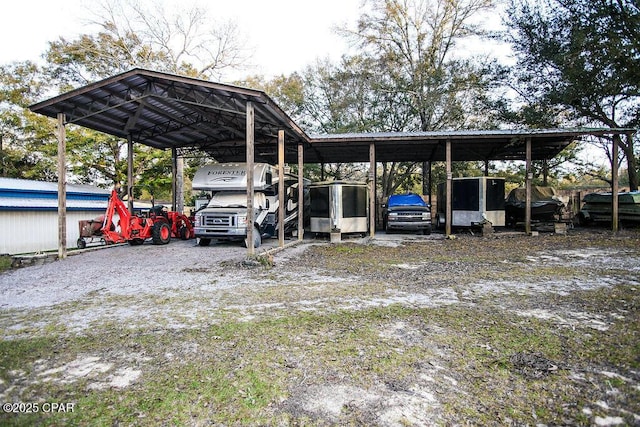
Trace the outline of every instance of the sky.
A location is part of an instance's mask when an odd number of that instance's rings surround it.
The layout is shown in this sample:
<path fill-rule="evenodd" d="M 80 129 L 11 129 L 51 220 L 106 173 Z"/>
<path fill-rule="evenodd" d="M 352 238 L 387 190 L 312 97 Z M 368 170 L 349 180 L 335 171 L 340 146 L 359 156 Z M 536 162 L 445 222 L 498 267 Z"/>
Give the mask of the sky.
<path fill-rule="evenodd" d="M 316 1 L 286 0 L 201 0 L 196 4 L 208 8 L 210 17 L 223 21 L 230 20 L 235 21 L 253 53 L 251 63 L 255 66 L 249 74 L 262 74 L 269 77 L 301 70 L 319 58 L 329 57 L 337 60 L 348 48 L 347 42 L 333 32 L 335 25 L 353 24 L 361 12 L 361 0 L 320 0 Z M 46 50 L 49 42 L 56 40 L 61 36 L 71 40 L 80 34 L 94 33 L 88 22 L 92 17 L 92 8 L 95 10 L 96 0 L 10 0 L 3 3 L 3 9 L 0 15 L 0 36 L 3 41 L 0 51 L 0 63 L 4 64 L 16 61 L 38 60 Z M 165 8 L 169 10 L 195 3 L 190 0 L 164 0 Z"/>

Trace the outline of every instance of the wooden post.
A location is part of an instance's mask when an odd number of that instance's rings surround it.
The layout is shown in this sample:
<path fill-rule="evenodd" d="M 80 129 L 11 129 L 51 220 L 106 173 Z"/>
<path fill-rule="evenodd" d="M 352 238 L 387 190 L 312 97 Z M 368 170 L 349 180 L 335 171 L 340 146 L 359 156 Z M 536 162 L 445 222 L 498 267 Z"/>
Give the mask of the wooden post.
<path fill-rule="evenodd" d="M 58 150 L 58 259 L 64 259 L 67 255 L 67 243 L 66 220 L 66 140 L 65 117 L 65 113 L 58 113 L 57 117 L 58 121 L 57 128 Z"/>
<path fill-rule="evenodd" d="M 533 174 L 532 169 L 532 155 L 531 138 L 527 136 L 525 150 L 526 160 L 525 158 L 526 163 L 525 190 L 525 231 L 527 235 L 531 235 L 531 219 L 532 185 Z"/>
<path fill-rule="evenodd" d="M 284 130 L 279 130 L 278 133 L 278 199 L 279 203 L 278 212 L 278 233 L 279 247 L 284 247 L 285 231 L 284 223 L 285 219 L 285 211 L 286 189 L 284 180 L 285 154 L 285 134 Z"/>
<path fill-rule="evenodd" d="M 176 211 L 177 203 L 177 149 L 174 147 L 171 148 L 172 160 L 172 211 Z"/>
<path fill-rule="evenodd" d="M 445 225 L 445 233 L 448 238 L 452 233 L 452 218 L 453 214 L 452 209 L 452 165 L 451 140 L 447 138 L 446 143 L 445 151 L 446 163 L 446 202 Z"/>
<path fill-rule="evenodd" d="M 376 215 L 376 159 L 375 152 L 376 152 L 374 143 L 370 143 L 369 150 L 369 158 L 370 162 L 369 173 L 369 234 L 372 239 L 375 235 Z"/>
<path fill-rule="evenodd" d="M 619 147 L 618 142 L 619 135 L 614 135 L 612 139 L 612 162 L 611 166 L 612 174 L 612 229 L 613 233 L 617 233 L 619 229 L 619 205 L 618 194 L 619 190 L 618 167 L 618 151 Z"/>
<path fill-rule="evenodd" d="M 428 193 L 428 203 L 432 206 L 432 191 L 433 185 L 432 186 L 433 181 L 432 172 L 432 163 L 430 160 L 428 163 L 428 184 L 429 184 L 427 189 Z M 433 207 L 432 207 L 432 211 L 433 211 Z"/>
<path fill-rule="evenodd" d="M 298 240 L 302 241 L 304 237 L 304 206 L 305 202 L 304 195 L 304 148 L 302 143 L 299 143 L 298 146 Z"/>
<path fill-rule="evenodd" d="M 255 254 L 253 230 L 254 218 L 254 209 L 253 207 L 254 195 L 254 113 L 255 115 L 253 104 L 247 101 L 246 110 L 246 172 L 247 186 L 246 190 L 247 198 L 246 209 L 247 207 L 246 215 L 247 255 L 252 256 Z"/>
<path fill-rule="evenodd" d="M 184 193 L 183 189 L 184 185 L 184 158 L 178 155 L 176 163 L 176 212 L 184 213 Z"/>
<path fill-rule="evenodd" d="M 184 159 L 178 155 L 177 150 L 174 146 L 172 149 L 172 210 L 182 213 L 184 212 L 184 196 L 183 192 L 184 180 Z"/>
<path fill-rule="evenodd" d="M 127 158 L 127 185 L 128 207 L 129 211 L 132 215 L 134 210 L 133 205 L 133 142 L 130 133 L 127 138 L 127 145 L 128 149 Z"/>

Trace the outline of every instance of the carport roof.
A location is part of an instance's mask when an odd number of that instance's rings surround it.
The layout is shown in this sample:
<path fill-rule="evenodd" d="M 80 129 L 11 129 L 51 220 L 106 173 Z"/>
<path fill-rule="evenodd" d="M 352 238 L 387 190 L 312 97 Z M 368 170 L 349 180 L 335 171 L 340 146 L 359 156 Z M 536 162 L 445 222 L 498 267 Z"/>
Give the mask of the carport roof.
<path fill-rule="evenodd" d="M 286 161 L 292 163 L 297 162 L 297 144 L 305 144 L 304 159 L 305 163 L 334 162 L 369 162 L 369 144 L 375 144 L 377 161 L 444 161 L 446 140 L 452 141 L 452 160 L 504 160 L 525 159 L 525 139 L 532 138 L 532 159 L 552 158 L 573 141 L 587 134 L 598 135 L 627 132 L 634 130 L 589 129 L 516 130 L 388 133 L 368 133 L 309 136 L 268 96 L 262 91 L 143 69 L 134 69 L 129 71 L 71 91 L 31 106 L 31 111 L 55 118 L 60 112 L 65 114 L 66 123 L 71 123 L 123 138 L 131 137 L 134 142 L 162 149 L 177 149 L 184 153 L 193 150 L 204 151 L 220 162 L 239 162 L 245 160 L 246 106 L 249 101 L 253 104 L 255 113 L 255 153 L 257 161 L 277 162 L 277 135 L 279 130 L 285 131 Z"/>

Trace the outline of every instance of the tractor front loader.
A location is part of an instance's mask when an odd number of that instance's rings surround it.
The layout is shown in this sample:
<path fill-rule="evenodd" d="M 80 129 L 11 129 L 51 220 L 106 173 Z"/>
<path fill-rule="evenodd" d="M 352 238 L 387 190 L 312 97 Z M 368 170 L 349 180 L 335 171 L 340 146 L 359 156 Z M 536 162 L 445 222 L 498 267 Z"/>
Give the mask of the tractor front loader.
<path fill-rule="evenodd" d="M 131 245 L 142 245 L 146 239 L 151 238 L 153 244 L 160 245 L 168 244 L 172 237 L 179 237 L 183 239 L 193 238 L 193 226 L 187 217 L 177 212 L 166 212 L 153 208 L 148 217 L 131 214 L 114 189 L 111 194 L 101 231 L 106 244 L 111 244 L 127 242 Z M 119 218 L 119 224 L 114 223 L 116 213 Z"/>

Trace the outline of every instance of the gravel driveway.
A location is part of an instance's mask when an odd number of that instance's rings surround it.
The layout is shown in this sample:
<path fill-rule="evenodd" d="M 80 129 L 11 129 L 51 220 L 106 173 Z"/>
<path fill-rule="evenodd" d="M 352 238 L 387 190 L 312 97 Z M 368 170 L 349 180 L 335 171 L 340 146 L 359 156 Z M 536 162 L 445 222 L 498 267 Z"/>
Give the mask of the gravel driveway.
<path fill-rule="evenodd" d="M 197 247 L 194 241 L 173 241 L 167 246 L 118 246 L 83 252 L 59 261 L 0 273 L 0 330 L 5 343 L 57 338 L 83 350 L 37 358 L 0 376 L 0 400 L 9 401 L 46 392 L 42 384 L 59 384 L 57 393 L 77 395 L 76 386 L 99 394 L 132 389 L 130 400 L 153 389 L 152 382 L 175 370 L 198 380 L 201 368 L 219 361 L 230 364 L 226 375 L 257 375 L 277 384 L 277 395 L 256 406 L 255 420 L 235 419 L 250 389 L 237 387 L 237 399 L 212 411 L 194 401 L 179 422 L 283 425 L 311 420 L 313 425 L 360 424 L 385 426 L 483 423 L 496 418 L 496 426 L 543 419 L 554 424 L 586 424 L 608 426 L 640 423 L 640 373 L 635 325 L 638 314 L 637 291 L 640 287 L 639 233 L 613 237 L 608 233 L 572 231 L 569 236 L 542 235 L 534 238 L 515 233 L 500 233 L 488 238 L 464 235 L 452 241 L 441 236 L 379 235 L 373 239 L 352 239 L 337 245 L 311 240 L 268 255 L 261 252 L 278 244 L 274 239 L 262 247 L 257 262 L 247 262 L 245 248 L 234 243 Z M 623 340 L 614 358 L 603 349 L 592 349 L 602 360 L 589 359 L 592 350 L 575 355 L 564 350 L 581 346 L 582 341 L 605 343 Z M 102 337 L 106 344 L 85 348 L 81 338 Z M 227 327 L 235 332 L 228 337 L 212 331 Z M 117 423 L 116 415 L 106 415 L 105 424 Z M 180 369 L 185 363 L 196 364 L 185 374 Z M 253 328 L 262 328 L 262 335 L 253 334 Z M 579 394 L 581 403 L 568 403 Z M 132 339 L 128 331 L 145 339 Z M 503 405 L 513 408 L 501 413 Z"/>

